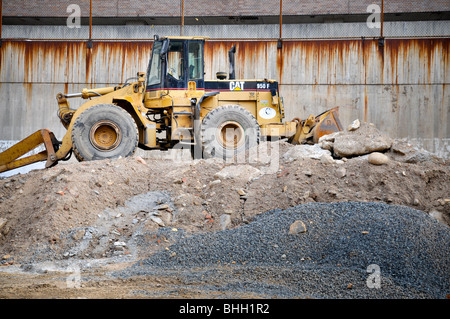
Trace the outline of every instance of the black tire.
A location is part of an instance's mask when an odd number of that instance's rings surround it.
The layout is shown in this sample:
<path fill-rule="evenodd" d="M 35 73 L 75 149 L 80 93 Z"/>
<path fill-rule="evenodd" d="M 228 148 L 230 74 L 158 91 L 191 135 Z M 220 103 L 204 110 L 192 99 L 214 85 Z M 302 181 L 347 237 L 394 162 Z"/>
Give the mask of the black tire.
<path fill-rule="evenodd" d="M 107 159 L 118 158 L 119 156 L 126 157 L 133 155 L 138 145 L 138 135 L 136 123 L 128 112 L 117 106 L 112 104 L 100 104 L 91 107 L 82 112 L 76 119 L 72 128 L 72 133 L 73 153 L 79 161 L 85 161 Z"/>
<path fill-rule="evenodd" d="M 255 117 L 247 110 L 237 105 L 225 105 L 214 109 L 207 114 L 202 121 L 201 132 L 203 152 L 203 157 L 208 158 L 213 157 L 226 158 L 230 158 L 250 148 L 255 146 L 259 143 L 260 135 L 260 127 Z"/>

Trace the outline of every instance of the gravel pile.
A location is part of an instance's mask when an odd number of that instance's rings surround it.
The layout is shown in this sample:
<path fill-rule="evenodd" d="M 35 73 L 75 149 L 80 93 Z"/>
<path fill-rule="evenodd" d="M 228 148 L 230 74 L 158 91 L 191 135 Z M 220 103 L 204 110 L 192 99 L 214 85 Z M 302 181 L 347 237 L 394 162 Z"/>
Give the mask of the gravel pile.
<path fill-rule="evenodd" d="M 186 286 L 199 285 L 200 289 L 208 289 L 233 293 L 246 293 L 271 298 L 275 297 L 290 298 L 296 297 L 329 298 L 445 298 L 450 292 L 450 228 L 439 223 L 423 212 L 406 207 L 374 203 L 345 202 L 332 204 L 314 203 L 301 205 L 284 210 L 273 210 L 260 215 L 251 223 L 234 229 L 202 234 L 181 238 L 167 250 L 157 253 L 122 272 L 119 276 L 173 274 Z M 306 231 L 290 234 L 290 226 L 298 220 L 296 224 L 305 225 Z"/>

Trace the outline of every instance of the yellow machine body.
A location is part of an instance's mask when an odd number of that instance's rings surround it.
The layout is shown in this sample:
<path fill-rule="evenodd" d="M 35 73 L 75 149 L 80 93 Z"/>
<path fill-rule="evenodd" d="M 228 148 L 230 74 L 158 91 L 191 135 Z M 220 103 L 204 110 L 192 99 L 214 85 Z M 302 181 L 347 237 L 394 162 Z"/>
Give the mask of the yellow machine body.
<path fill-rule="evenodd" d="M 49 167 L 67 158 L 73 150 L 79 160 L 101 159 L 104 153 L 106 159 L 119 155 L 127 156 L 135 150 L 120 155 L 121 143 L 134 144 L 133 130 L 136 130 L 136 145 L 143 149 L 169 149 L 180 143 L 207 148 L 223 148 L 222 152 L 214 152 L 227 157 L 227 147 L 238 151 L 246 140 L 247 131 L 254 130 L 256 134 L 252 137 L 257 143 L 261 137 L 289 138 L 291 144 L 316 143 L 320 136 L 342 129 L 336 108 L 305 120 L 285 121 L 284 108 L 277 81 L 265 79 L 235 79 L 233 70 L 227 79 L 223 72 L 218 72 L 218 80 L 204 80 L 203 44 L 206 38 L 192 37 L 180 37 L 160 38 L 156 37 L 147 73 L 141 72 L 137 74 L 136 81 L 115 87 L 84 89 L 80 93 L 68 94 L 59 93 L 56 97 L 59 107 L 58 115 L 63 125 L 67 130 L 61 142 L 57 141 L 52 133 L 47 130 L 39 131 L 0 154 L 0 172 L 12 169 L 38 161 L 46 160 Z M 20 157 L 41 144 L 44 144 L 47 150 L 24 159 Z M 76 109 L 71 109 L 68 99 L 79 97 L 88 100 Z M 120 115 L 127 118 L 126 122 L 128 126 L 121 127 L 114 118 Z M 86 131 L 80 128 L 83 120 L 90 125 L 90 130 Z M 95 113 L 92 109 L 101 105 L 104 111 Z M 205 127 L 212 128 L 213 133 L 212 137 L 205 132 Z M 230 64 L 234 68 L 234 57 L 230 51 Z M 109 117 L 109 110 L 116 115 Z M 207 144 L 208 139 L 213 141 L 211 145 Z M 120 113 L 119 108 L 125 112 Z"/>

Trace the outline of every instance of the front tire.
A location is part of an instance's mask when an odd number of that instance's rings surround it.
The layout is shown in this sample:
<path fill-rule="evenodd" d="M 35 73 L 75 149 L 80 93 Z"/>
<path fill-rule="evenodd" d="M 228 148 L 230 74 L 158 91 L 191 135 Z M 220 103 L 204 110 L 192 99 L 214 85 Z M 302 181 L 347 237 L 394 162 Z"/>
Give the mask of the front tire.
<path fill-rule="evenodd" d="M 76 119 L 72 128 L 72 135 L 73 152 L 79 161 L 85 161 L 107 159 L 118 158 L 119 156 L 126 157 L 133 155 L 138 144 L 138 134 L 135 122 L 129 113 L 117 106 L 112 104 L 99 104 L 91 107 L 82 112 Z"/>
<path fill-rule="evenodd" d="M 255 117 L 247 110 L 237 105 L 226 105 L 214 109 L 205 116 L 202 122 L 202 130 L 201 128 L 202 137 L 203 155 L 205 158 L 216 157 L 225 159 L 230 158 L 238 154 L 255 146 L 259 143 L 260 135 L 260 127 Z"/>

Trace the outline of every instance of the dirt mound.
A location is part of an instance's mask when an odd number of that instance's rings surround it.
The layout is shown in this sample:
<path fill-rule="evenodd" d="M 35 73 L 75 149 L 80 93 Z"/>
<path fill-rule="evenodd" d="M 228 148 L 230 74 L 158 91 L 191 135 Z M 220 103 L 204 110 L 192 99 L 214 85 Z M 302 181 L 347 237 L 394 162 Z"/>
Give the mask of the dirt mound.
<path fill-rule="evenodd" d="M 412 207 L 437 219 L 447 227 L 450 223 L 450 201 L 448 191 L 450 172 L 445 160 L 418 149 L 405 140 L 393 140 L 389 149 L 379 150 L 385 158 L 377 165 L 369 163 L 369 154 L 339 157 L 334 150 L 335 138 L 318 145 L 291 145 L 285 141 L 265 142 L 229 162 L 218 159 L 193 160 L 184 152 L 149 152 L 135 157 L 89 162 L 67 162 L 48 169 L 40 169 L 0 179 L 0 261 L 1 269 L 12 269 L 0 273 L 6 285 L 1 296 L 62 296 L 59 289 L 27 290 L 15 285 L 14 275 L 4 275 L 16 269 L 24 275 L 36 268 L 44 271 L 57 269 L 67 275 L 67 268 L 91 272 L 95 264 L 116 268 L 123 263 L 133 263 L 165 250 L 172 254 L 170 247 L 182 238 L 236 228 L 252 223 L 263 213 L 274 209 L 283 210 L 306 203 L 375 202 Z M 94 290 L 108 297 L 118 297 L 109 288 L 117 288 L 120 296 L 129 293 L 120 283 L 107 276 L 99 277 L 107 282 L 104 291 Z M 150 276 L 145 280 L 136 280 L 135 285 L 146 284 L 158 289 L 161 280 L 171 286 L 174 279 L 170 276 L 163 278 Z M 55 280 L 52 274 L 42 280 Z M 378 134 L 373 127 L 369 127 L 371 134 Z M 77 296 L 71 290 L 66 296 Z M 355 134 L 356 139 L 365 129 Z M 189 292 L 182 296 L 191 297 Z"/>
<path fill-rule="evenodd" d="M 394 159 L 394 154 L 386 153 L 391 159 L 387 164 L 378 166 L 369 164 L 365 155 L 344 160 L 326 159 L 316 145 L 292 145 L 282 141 L 261 143 L 256 154 L 247 154 L 245 161 L 229 163 L 216 159 L 189 161 L 144 159 L 138 157 L 78 163 L 61 164 L 49 169 L 38 170 L 0 180 L 0 211 L 1 225 L 0 252 L 5 255 L 12 255 L 18 260 L 22 258 L 61 258 L 90 256 L 95 257 L 108 256 L 120 250 L 118 245 L 137 232 L 155 234 L 160 227 L 170 227 L 190 232 L 214 231 L 239 226 L 252 220 L 255 215 L 275 208 L 284 209 L 304 203 L 317 202 L 373 201 L 414 207 L 449 222 L 448 186 L 450 177 L 447 165 L 428 160 L 416 163 L 405 163 Z M 151 198 L 136 205 L 133 198 L 138 195 Z M 83 239 L 87 240 L 84 249 L 74 249 Z M 122 252 L 130 249 L 124 246 Z"/>

